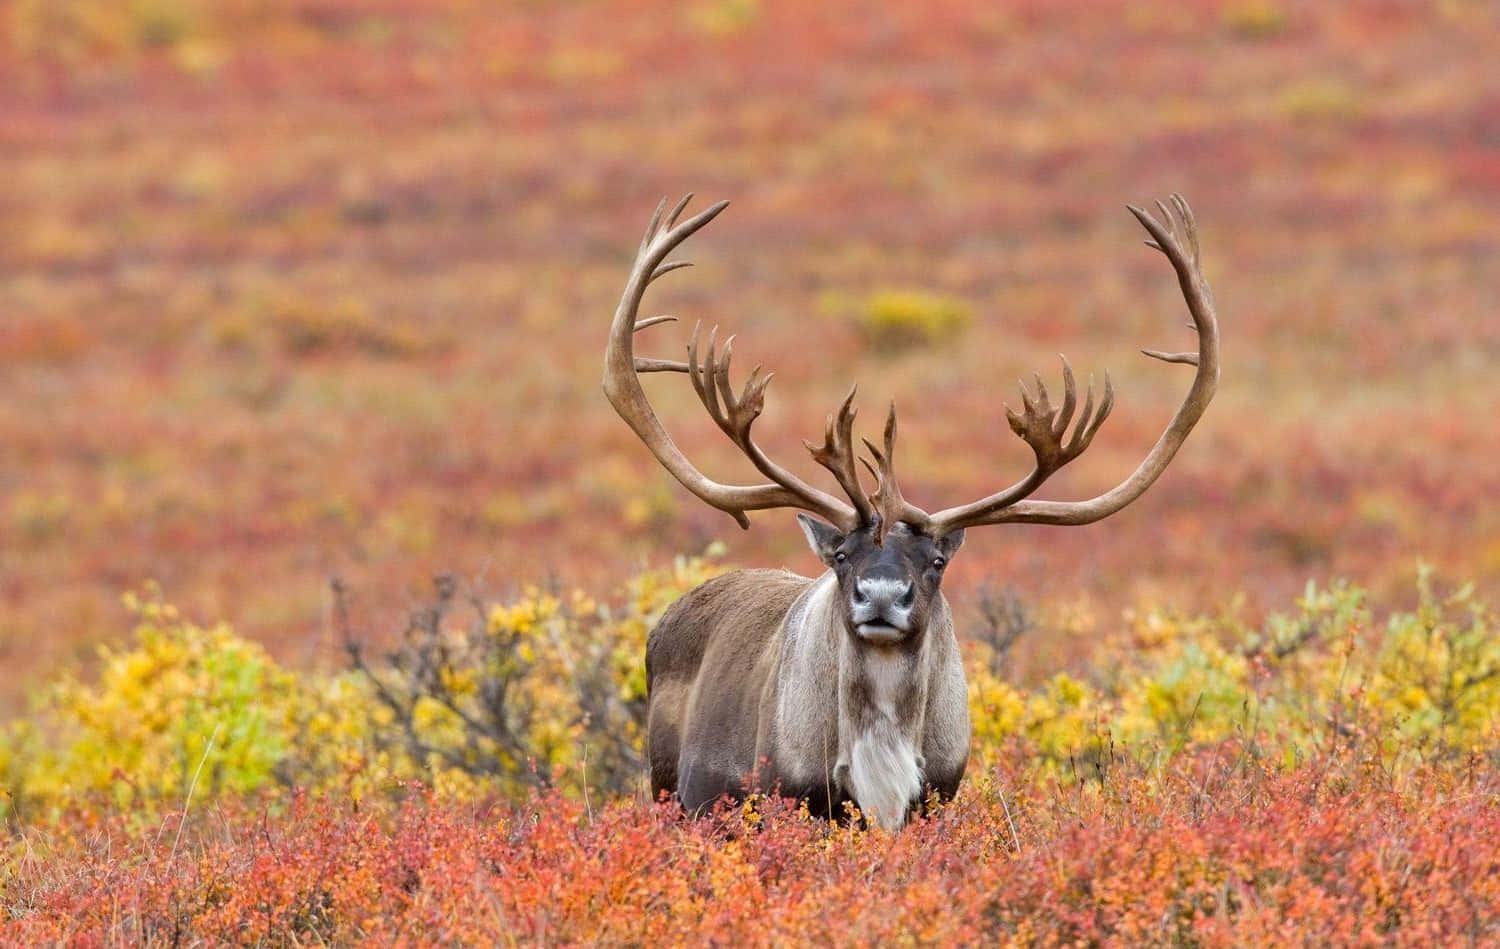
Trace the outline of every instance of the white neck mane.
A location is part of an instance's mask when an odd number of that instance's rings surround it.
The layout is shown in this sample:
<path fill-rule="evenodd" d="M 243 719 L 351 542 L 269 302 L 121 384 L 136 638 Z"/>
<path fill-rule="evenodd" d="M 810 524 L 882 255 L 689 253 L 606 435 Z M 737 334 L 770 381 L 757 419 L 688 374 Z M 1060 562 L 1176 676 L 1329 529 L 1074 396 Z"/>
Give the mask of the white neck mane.
<path fill-rule="evenodd" d="M 785 619 L 780 686 L 775 711 L 779 766 L 787 780 L 801 783 L 824 781 L 841 786 L 857 803 L 867 818 L 885 829 L 898 830 L 904 823 L 908 805 L 920 795 L 923 781 L 920 745 L 928 684 L 928 641 L 914 658 L 895 649 L 860 648 L 844 631 L 836 576 L 830 571 L 819 577 L 793 605 Z M 855 676 L 860 677 L 870 706 L 855 714 L 849 699 Z M 917 709 L 915 721 L 901 721 L 899 709 Z M 916 701 L 909 694 L 918 690 Z"/>

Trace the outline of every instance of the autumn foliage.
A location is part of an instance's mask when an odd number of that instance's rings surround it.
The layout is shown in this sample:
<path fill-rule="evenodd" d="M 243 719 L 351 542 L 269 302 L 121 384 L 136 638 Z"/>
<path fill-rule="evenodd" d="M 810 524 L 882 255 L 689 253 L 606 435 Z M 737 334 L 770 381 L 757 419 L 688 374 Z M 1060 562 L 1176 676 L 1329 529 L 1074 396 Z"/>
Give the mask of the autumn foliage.
<path fill-rule="evenodd" d="M 1494 64 L 1500 9 L 1475 0 L 939 1 L 903 5 L 860 0 L 591 0 L 493 4 L 448 0 L 14 0 L 0 6 L 0 943 L 11 944 L 650 944 L 1431 945 L 1499 942 L 1500 658 L 1493 607 L 1500 595 L 1500 72 Z M 1067 355 L 1079 374 L 1111 372 L 1118 404 L 1087 455 L 1048 483 L 1048 497 L 1084 498 L 1128 473 L 1180 401 L 1187 377 L 1134 351 L 1187 348 L 1175 285 L 1122 207 L 1182 191 L 1193 202 L 1222 322 L 1224 373 L 1216 400 L 1164 478 L 1139 502 L 1100 527 L 975 530 L 945 581 L 965 649 L 975 736 L 970 770 L 956 803 L 896 836 L 813 822 L 773 798 L 693 823 L 642 794 L 643 637 L 676 595 L 731 564 L 814 568 L 789 519 L 760 515 L 749 534 L 687 497 L 653 462 L 598 395 L 599 351 L 636 240 L 657 200 L 691 190 L 735 205 L 689 248 L 696 266 L 655 287 L 647 305 L 684 320 L 652 331 L 653 355 L 676 356 L 695 318 L 738 335 L 737 358 L 778 371 L 758 433 L 770 453 L 792 465 L 854 380 L 867 418 L 900 401 L 904 486 L 916 503 L 956 504 L 1012 481 L 1031 461 L 1003 419 L 1012 381 Z M 715 477 L 753 478 L 677 377 L 647 380 L 667 427 Z"/>
<path fill-rule="evenodd" d="M 495 651 L 464 649 L 467 625 L 425 610 L 418 615 L 451 650 L 416 665 L 400 651 L 337 677 L 286 672 L 222 625 L 199 627 L 162 602 L 141 602 L 133 647 L 108 653 L 98 684 L 65 682 L 28 718 L 12 725 L 11 757 L 1 762 L 11 799 L 3 901 L 15 939 L 282 942 L 412 938 L 421 941 L 840 943 L 1016 941 L 1051 945 L 1104 940 L 1233 944 L 1314 937 L 1352 943 L 1495 937 L 1500 920 L 1500 853 L 1478 843 L 1500 829 L 1495 709 L 1500 660 L 1491 611 L 1468 588 L 1442 590 L 1422 571 L 1416 611 L 1374 616 L 1357 589 L 1308 589 L 1293 611 L 1248 630 L 1225 619 L 1143 616 L 1081 679 L 1059 674 L 1027 690 L 1006 682 L 987 643 L 967 648 L 976 745 L 968 780 L 955 803 L 897 836 L 814 820 L 788 801 L 759 797 L 696 822 L 641 794 L 637 663 L 601 664 L 625 717 L 610 734 L 595 728 L 586 701 L 599 684 L 567 666 L 571 649 L 637 653 L 648 620 L 712 569 L 699 560 L 636 580 L 612 606 L 538 593 L 482 611 L 478 630 L 527 666 L 497 668 Z M 505 741 L 467 698 L 500 684 L 519 703 L 538 693 Z M 634 775 L 588 770 L 588 747 L 597 761 L 636 762 Z"/>
<path fill-rule="evenodd" d="M 276 805 L 240 798 L 202 808 L 180 839 L 177 818 L 141 830 L 119 816 L 76 815 L 14 841 L 4 898 L 13 940 L 299 942 L 410 939 L 422 942 L 840 944 L 988 942 L 1060 945 L 1105 941 L 1231 945 L 1301 942 L 1368 944 L 1489 941 L 1500 926 L 1500 854 L 1486 844 L 1500 829 L 1493 770 L 1421 771 L 1396 779 L 1357 748 L 1336 751 L 1286 770 L 1268 768 L 1233 741 L 1184 752 L 1158 768 L 1125 767 L 1096 782 L 1036 784 L 1018 772 L 1019 755 L 976 773 L 956 805 L 896 836 L 832 826 L 777 805 L 721 813 L 715 820 L 685 821 L 671 808 L 626 799 L 594 804 L 547 791 L 516 805 L 445 801 L 419 791 L 390 808 L 369 809 L 342 798 L 297 797 Z"/>

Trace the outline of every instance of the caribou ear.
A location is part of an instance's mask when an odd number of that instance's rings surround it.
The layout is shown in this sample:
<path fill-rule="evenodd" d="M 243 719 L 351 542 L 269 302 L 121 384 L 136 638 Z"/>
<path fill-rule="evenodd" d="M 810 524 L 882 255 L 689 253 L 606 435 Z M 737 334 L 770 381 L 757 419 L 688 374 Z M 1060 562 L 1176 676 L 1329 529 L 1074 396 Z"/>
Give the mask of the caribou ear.
<path fill-rule="evenodd" d="M 831 525 L 802 513 L 797 513 L 797 519 L 813 551 L 825 565 L 832 567 L 835 563 L 835 553 L 846 537 Z"/>
<path fill-rule="evenodd" d="M 937 545 L 945 558 L 950 560 L 963 544 L 965 533 L 963 529 L 947 533 L 937 540 Z"/>

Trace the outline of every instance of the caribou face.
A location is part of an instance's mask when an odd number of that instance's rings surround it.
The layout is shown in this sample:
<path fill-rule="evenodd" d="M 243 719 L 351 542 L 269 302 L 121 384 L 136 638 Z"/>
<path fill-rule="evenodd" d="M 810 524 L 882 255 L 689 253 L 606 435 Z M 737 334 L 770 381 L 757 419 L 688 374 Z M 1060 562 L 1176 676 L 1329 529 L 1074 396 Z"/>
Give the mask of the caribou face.
<path fill-rule="evenodd" d="M 918 645 L 926 629 L 932 605 L 937 601 L 945 566 L 964 541 L 962 529 L 937 539 L 904 522 L 898 522 L 878 540 L 875 526 L 861 526 L 846 534 L 819 520 L 799 514 L 798 519 L 814 552 L 836 575 L 840 593 L 840 610 L 848 633 L 874 646 Z"/>

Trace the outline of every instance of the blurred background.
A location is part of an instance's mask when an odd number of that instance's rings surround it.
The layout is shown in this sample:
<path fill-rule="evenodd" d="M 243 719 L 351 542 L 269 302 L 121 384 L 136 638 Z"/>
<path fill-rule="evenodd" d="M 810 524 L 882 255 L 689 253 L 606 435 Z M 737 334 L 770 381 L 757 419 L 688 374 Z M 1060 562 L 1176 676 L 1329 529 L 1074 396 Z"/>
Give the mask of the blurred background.
<path fill-rule="evenodd" d="M 606 592 L 640 569 L 723 541 L 727 562 L 818 570 L 788 512 L 761 513 L 748 533 L 692 498 L 660 470 L 598 392 L 604 335 L 641 233 L 658 199 L 691 191 L 735 204 L 686 247 L 697 267 L 658 283 L 644 309 L 687 318 L 642 335 L 643 353 L 677 357 L 694 318 L 738 334 L 737 363 L 777 370 L 757 432 L 770 453 L 816 478 L 802 444 L 858 380 L 864 434 L 874 436 L 888 399 L 901 406 L 903 489 L 931 510 L 1009 485 L 1032 461 L 1000 407 L 1033 369 L 1058 385 L 1058 351 L 1083 375 L 1111 371 L 1117 407 L 1087 455 L 1047 484 L 1043 497 L 1081 498 L 1117 483 L 1144 455 L 1186 392 L 1192 370 L 1141 358 L 1138 348 L 1192 349 L 1176 281 L 1124 208 L 1183 191 L 1197 212 L 1222 326 L 1224 375 L 1218 397 L 1162 481 L 1125 513 L 1088 528 L 995 527 L 973 531 L 946 584 L 962 620 L 979 611 L 980 590 L 1010 590 L 1040 616 L 1058 654 L 1147 605 L 1254 615 L 1286 606 L 1308 580 L 1347 577 L 1399 602 L 1421 559 L 1495 597 L 1500 571 L 1500 70 L 1494 68 L 1500 9 L 1492 2 L 942 2 L 910 4 L 720 0 L 483 3 L 470 0 L 14 0 L 0 5 L 0 694 L 6 713 L 45 672 L 82 666 L 132 624 L 120 594 L 153 580 L 191 616 L 226 619 L 291 663 L 337 662 L 327 580 L 343 577 L 363 627 L 392 630 L 442 571 L 502 596 L 532 583 Z M 677 375 L 647 386 L 676 438 L 705 470 L 728 481 L 752 476 Z"/>

